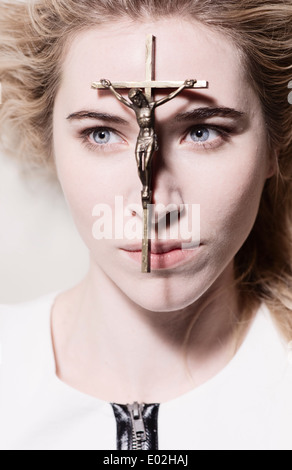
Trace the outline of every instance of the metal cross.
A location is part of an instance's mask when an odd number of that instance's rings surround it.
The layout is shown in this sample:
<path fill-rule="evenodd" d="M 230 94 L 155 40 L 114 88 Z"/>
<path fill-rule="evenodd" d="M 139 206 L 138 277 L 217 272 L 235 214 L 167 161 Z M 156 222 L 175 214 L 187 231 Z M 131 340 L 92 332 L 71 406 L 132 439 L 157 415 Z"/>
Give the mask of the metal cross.
<path fill-rule="evenodd" d="M 147 101 L 146 106 L 149 110 L 149 122 L 154 128 L 154 108 L 172 99 L 185 88 L 197 89 L 208 88 L 208 81 L 186 80 L 185 82 L 179 81 L 155 81 L 155 66 L 154 62 L 155 52 L 155 37 L 149 34 L 146 39 L 146 74 L 145 81 L 137 82 L 116 82 L 112 83 L 108 80 L 104 80 L 92 83 L 92 88 L 97 89 L 110 89 L 118 100 L 135 111 L 138 123 L 141 129 L 138 113 L 138 108 L 143 105 L 135 106 L 134 100 L 146 98 Z M 152 194 L 149 190 L 149 186 L 148 182 L 151 181 L 151 167 L 149 170 L 145 169 L 145 155 L 147 152 L 153 154 L 157 149 L 156 134 L 149 124 L 149 128 L 147 132 L 152 131 L 151 137 L 141 135 L 141 130 L 137 140 L 136 153 L 136 157 L 141 181 L 145 179 L 145 174 L 148 170 L 147 183 L 143 182 L 142 200 L 143 210 L 143 231 L 142 254 L 142 272 L 146 273 L 151 271 L 150 260 L 151 246 L 149 221 L 150 217 L 149 208 L 152 201 Z M 123 97 L 115 90 L 120 89 L 131 89 L 134 91 L 144 89 L 144 93 L 137 97 L 132 98 L 133 103 L 131 103 Z M 170 89 L 172 88 L 178 89 L 167 97 L 162 99 L 157 102 L 153 102 L 153 89 Z M 143 162 L 139 163 L 139 154 L 144 153 Z M 150 152 L 149 150 L 149 145 L 147 140 L 152 139 L 152 144 Z M 151 166 L 151 159 L 148 154 L 148 160 Z M 145 194 L 145 187 L 148 189 Z"/>

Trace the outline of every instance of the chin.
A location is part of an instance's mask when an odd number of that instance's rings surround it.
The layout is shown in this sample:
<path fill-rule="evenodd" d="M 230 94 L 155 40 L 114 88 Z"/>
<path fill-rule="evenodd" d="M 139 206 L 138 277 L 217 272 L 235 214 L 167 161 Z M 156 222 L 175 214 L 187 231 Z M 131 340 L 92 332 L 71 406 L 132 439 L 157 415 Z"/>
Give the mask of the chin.
<path fill-rule="evenodd" d="M 143 292 L 136 290 L 134 296 L 132 292 L 123 292 L 127 297 L 139 307 L 152 312 L 159 312 L 163 313 L 179 311 L 189 307 L 199 299 L 203 293 L 203 291 L 196 292 L 196 289 L 191 288 L 189 294 L 180 286 L 178 286 L 169 292 L 168 289 L 160 289 L 156 287 L 153 291 L 146 289 Z"/>
<path fill-rule="evenodd" d="M 179 303 L 179 302 L 172 304 L 168 302 L 164 302 L 164 303 L 160 301 L 148 303 L 137 303 L 137 305 L 145 310 L 150 311 L 148 312 L 167 313 L 171 313 L 180 311 L 189 307 L 196 301 L 194 300 L 190 302 Z"/>

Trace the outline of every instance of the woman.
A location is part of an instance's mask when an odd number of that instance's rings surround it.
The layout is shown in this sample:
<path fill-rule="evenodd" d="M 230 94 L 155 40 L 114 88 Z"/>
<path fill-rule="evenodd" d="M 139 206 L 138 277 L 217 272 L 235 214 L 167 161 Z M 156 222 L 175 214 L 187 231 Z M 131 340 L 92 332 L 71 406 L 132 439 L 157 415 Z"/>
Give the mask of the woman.
<path fill-rule="evenodd" d="M 4 100 L 0 111 L 1 133 L 7 151 L 53 166 L 79 231 L 90 252 L 90 271 L 82 283 L 69 291 L 54 294 L 25 305 L 1 308 L 1 447 L 7 449 L 291 449 L 292 386 L 288 342 L 292 339 L 291 250 L 292 111 L 287 99 L 292 72 L 292 2 L 253 0 L 233 1 L 159 0 L 36 0 L 28 6 L 13 0 L 0 5 L 0 73 Z M 207 80 L 209 89 L 187 90 L 155 111 L 159 149 L 153 157 L 153 199 L 156 221 L 170 218 L 165 208 L 170 203 L 179 223 L 184 205 L 200 205 L 200 242 L 186 249 L 179 236 L 175 241 L 166 236 L 154 239 L 151 246 L 151 273 L 141 274 L 141 240 L 124 237 L 97 237 L 93 228 L 96 204 L 105 204 L 117 217 L 116 196 L 122 197 L 128 214 L 124 222 L 134 221 L 142 232 L 141 191 L 135 159 L 135 149 L 138 127 L 134 113 L 106 90 L 92 91 L 91 84 L 102 77 L 112 81 L 143 81 L 145 72 L 144 41 L 149 32 L 156 37 L 156 80 Z M 156 90 L 155 99 L 162 99 L 170 90 Z"/>

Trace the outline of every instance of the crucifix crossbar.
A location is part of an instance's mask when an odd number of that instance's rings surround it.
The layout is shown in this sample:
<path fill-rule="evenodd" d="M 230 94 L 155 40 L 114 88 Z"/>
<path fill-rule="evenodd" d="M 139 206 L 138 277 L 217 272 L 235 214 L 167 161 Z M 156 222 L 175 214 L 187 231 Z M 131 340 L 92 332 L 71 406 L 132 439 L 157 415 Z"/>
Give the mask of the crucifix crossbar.
<path fill-rule="evenodd" d="M 152 35 L 148 35 L 146 39 L 146 74 L 145 81 L 139 81 L 135 82 L 125 81 L 116 82 L 112 83 L 112 84 L 115 89 L 125 89 L 140 88 L 145 90 L 145 95 L 148 101 L 152 101 L 153 97 L 153 89 L 165 89 L 178 88 L 183 85 L 184 81 L 157 81 L 154 79 L 155 71 L 155 65 L 154 61 L 155 53 L 155 37 Z M 208 88 L 208 82 L 203 80 L 195 81 L 193 86 L 188 88 L 199 89 Z M 99 82 L 92 82 L 92 88 L 97 89 L 104 89 L 104 86 Z"/>
<path fill-rule="evenodd" d="M 140 127 L 140 133 L 137 140 L 136 151 L 136 157 L 140 178 L 143 184 L 142 198 L 143 212 L 143 231 L 142 254 L 142 272 L 146 273 L 151 271 L 150 260 L 151 247 L 149 222 L 150 220 L 149 208 L 152 201 L 151 182 L 151 159 L 154 152 L 158 149 L 157 140 L 154 127 L 154 111 L 156 107 L 169 101 L 185 89 L 199 89 L 208 88 L 208 82 L 195 80 L 177 81 L 155 81 L 155 37 L 149 34 L 146 39 L 146 74 L 145 81 L 130 82 L 130 81 L 111 82 L 104 79 L 99 82 L 92 83 L 92 89 L 109 89 L 115 96 L 121 102 L 135 111 L 138 123 Z M 153 89 L 176 89 L 176 91 L 156 102 L 153 100 Z M 132 104 L 116 91 L 119 89 L 128 89 L 133 90 L 135 96 L 135 90 L 140 90 L 140 96 L 132 97 Z M 142 107 L 144 112 L 143 116 L 144 122 L 140 121 L 139 108 L 142 112 Z M 145 113 L 148 124 L 145 124 Z M 141 89 L 145 90 L 141 94 Z"/>

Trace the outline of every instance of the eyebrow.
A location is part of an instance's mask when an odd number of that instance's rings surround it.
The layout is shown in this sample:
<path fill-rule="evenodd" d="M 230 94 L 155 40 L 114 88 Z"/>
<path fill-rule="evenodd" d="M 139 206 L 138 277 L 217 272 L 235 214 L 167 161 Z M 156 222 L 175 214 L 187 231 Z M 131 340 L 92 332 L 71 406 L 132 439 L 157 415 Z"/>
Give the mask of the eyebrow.
<path fill-rule="evenodd" d="M 188 112 L 178 114 L 175 118 L 175 121 L 179 122 L 184 121 L 189 121 L 199 119 L 205 119 L 213 117 L 224 117 L 236 119 L 243 117 L 246 114 L 240 111 L 231 108 L 225 107 L 204 107 L 202 108 L 198 108 Z"/>
<path fill-rule="evenodd" d="M 225 107 L 201 107 L 194 110 L 176 115 L 175 120 L 177 122 L 190 121 L 194 120 L 205 119 L 213 117 L 224 117 L 236 119 L 243 117 L 246 114 L 240 111 L 231 108 Z M 80 111 L 70 114 L 66 119 L 70 121 L 88 119 L 93 119 L 100 120 L 106 122 L 110 122 L 125 125 L 129 123 L 124 119 L 116 115 L 111 114 L 84 110 L 85 111 Z"/>
<path fill-rule="evenodd" d="M 76 120 L 91 119 L 101 120 L 105 122 L 111 122 L 119 124 L 127 124 L 126 120 L 118 116 L 105 113 L 101 113 L 92 111 L 78 111 L 80 112 L 73 113 L 69 115 L 66 119 L 70 121 Z"/>

